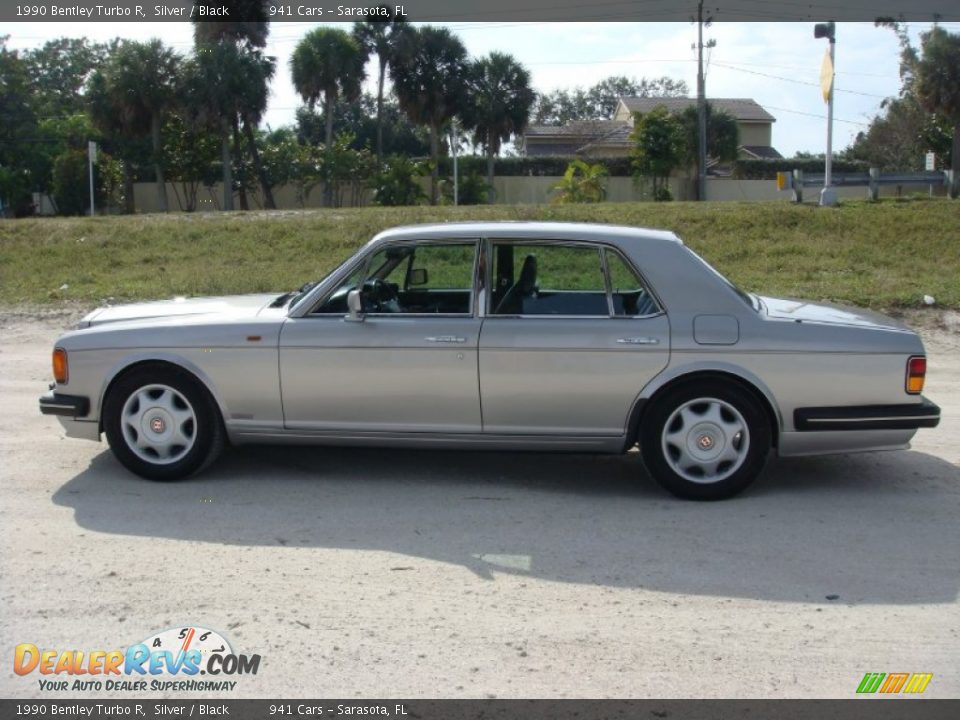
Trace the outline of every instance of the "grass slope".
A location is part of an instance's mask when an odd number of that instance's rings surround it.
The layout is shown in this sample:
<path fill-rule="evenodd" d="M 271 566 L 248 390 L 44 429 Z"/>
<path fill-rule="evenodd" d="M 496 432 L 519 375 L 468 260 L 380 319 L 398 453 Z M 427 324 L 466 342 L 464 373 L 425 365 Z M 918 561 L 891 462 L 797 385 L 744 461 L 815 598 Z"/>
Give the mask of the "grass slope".
<path fill-rule="evenodd" d="M 600 222 L 666 228 L 677 232 L 684 241 L 744 289 L 769 294 L 831 300 L 881 308 L 919 306 L 925 293 L 935 297 L 940 307 L 960 308 L 960 202 L 943 200 L 851 202 L 833 210 L 785 203 L 636 203 L 577 206 L 534 206 L 369 208 L 292 212 L 192 215 L 184 214 L 0 221 L 0 304 L 82 302 L 94 305 L 109 297 L 122 300 L 289 289 L 324 275 L 378 231 L 396 225 L 435 221 L 475 220 L 544 220 Z"/>

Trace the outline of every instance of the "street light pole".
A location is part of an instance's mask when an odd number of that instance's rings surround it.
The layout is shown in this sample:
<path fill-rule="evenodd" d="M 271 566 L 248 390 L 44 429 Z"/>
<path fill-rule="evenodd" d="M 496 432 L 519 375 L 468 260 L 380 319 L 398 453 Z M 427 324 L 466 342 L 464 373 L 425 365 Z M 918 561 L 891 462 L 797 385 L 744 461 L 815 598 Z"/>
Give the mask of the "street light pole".
<path fill-rule="evenodd" d="M 827 144 L 826 150 L 824 184 L 820 197 L 820 206 L 833 206 L 837 204 L 838 200 L 837 194 L 832 182 L 832 159 L 833 119 L 835 88 L 835 49 L 836 43 L 834 22 L 816 24 L 814 31 L 815 38 L 827 37 L 829 44 L 829 78 L 826 73 L 822 73 L 821 81 L 828 105 Z"/>

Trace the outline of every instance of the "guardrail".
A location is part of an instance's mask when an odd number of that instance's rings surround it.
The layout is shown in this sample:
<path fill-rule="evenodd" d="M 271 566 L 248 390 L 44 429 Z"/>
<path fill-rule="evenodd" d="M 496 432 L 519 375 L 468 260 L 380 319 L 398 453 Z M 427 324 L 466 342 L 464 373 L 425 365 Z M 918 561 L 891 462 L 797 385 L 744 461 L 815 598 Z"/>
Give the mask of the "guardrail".
<path fill-rule="evenodd" d="M 877 168 L 871 168 L 868 173 L 835 173 L 832 177 L 833 187 L 852 187 L 861 186 L 867 188 L 867 198 L 874 200 L 879 199 L 879 188 L 884 185 L 900 186 L 909 185 L 946 186 L 949 197 L 956 199 L 960 188 L 960 174 L 953 170 L 912 174 L 881 174 Z M 806 174 L 800 169 L 791 172 L 778 172 L 776 182 L 779 190 L 791 190 L 793 194 L 793 202 L 803 202 L 803 188 L 814 187 L 822 188 L 824 184 L 824 174 Z"/>

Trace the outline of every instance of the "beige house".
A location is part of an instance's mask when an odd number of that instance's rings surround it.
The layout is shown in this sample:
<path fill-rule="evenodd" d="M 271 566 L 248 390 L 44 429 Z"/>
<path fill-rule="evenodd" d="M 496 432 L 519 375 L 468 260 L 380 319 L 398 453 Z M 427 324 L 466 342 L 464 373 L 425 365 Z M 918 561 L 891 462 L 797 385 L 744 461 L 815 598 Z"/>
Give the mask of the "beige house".
<path fill-rule="evenodd" d="M 630 139 L 635 113 L 647 113 L 659 106 L 665 106 L 669 112 L 680 112 L 696 104 L 696 98 L 621 97 L 612 119 L 580 121 L 561 126 L 529 126 L 522 137 L 522 150 L 528 157 L 581 155 L 592 158 L 627 156 L 634 145 Z M 740 157 L 745 158 L 779 158 L 783 156 L 772 146 L 772 127 L 776 119 L 753 99 L 712 98 L 709 101 L 713 108 L 727 113 L 737 121 L 740 138 Z"/>

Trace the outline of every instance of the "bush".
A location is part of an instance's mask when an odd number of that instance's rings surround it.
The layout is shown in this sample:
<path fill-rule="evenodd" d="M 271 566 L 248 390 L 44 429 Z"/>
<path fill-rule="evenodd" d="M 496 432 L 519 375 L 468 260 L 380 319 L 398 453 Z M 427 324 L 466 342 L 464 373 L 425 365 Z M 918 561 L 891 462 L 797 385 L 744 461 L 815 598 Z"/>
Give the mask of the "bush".
<path fill-rule="evenodd" d="M 420 204 L 426 200 L 426 196 L 416 177 L 424 177 L 427 173 L 426 164 L 415 162 L 403 156 L 396 155 L 386 160 L 384 169 L 373 177 L 370 186 L 373 191 L 373 204 L 384 206 L 404 206 Z"/>
<path fill-rule="evenodd" d="M 86 150 L 68 149 L 55 158 L 52 175 L 53 200 L 59 215 L 83 215 L 88 213 L 90 204 L 89 189 L 88 155 Z M 94 166 L 95 204 L 98 214 L 120 206 L 123 200 L 122 168 L 116 160 L 106 153 L 100 152 Z"/>
<path fill-rule="evenodd" d="M 785 158 L 778 159 L 737 160 L 733 163 L 732 172 L 734 178 L 741 179 L 775 180 L 778 172 L 784 171 L 789 172 L 796 169 L 811 174 L 822 174 L 824 170 L 824 158 Z M 861 161 L 838 160 L 834 158 L 832 165 L 833 173 L 866 173 L 869 169 L 868 163 Z"/>
<path fill-rule="evenodd" d="M 540 176 L 563 176 L 569 164 L 575 160 L 590 161 L 591 158 L 571 156 L 545 156 L 543 157 L 517 157 L 495 158 L 494 175 L 498 177 Z M 631 160 L 627 157 L 610 157 L 602 160 L 610 177 L 628 177 L 632 175 Z M 458 156 L 459 171 L 464 175 L 474 172 L 486 176 L 486 158 L 479 156 Z M 439 166 L 441 175 L 452 176 L 452 157 L 440 157 Z"/>
<path fill-rule="evenodd" d="M 472 169 L 469 173 L 460 172 L 459 184 L 457 190 L 457 205 L 481 205 L 488 204 L 492 187 L 486 183 L 485 175 Z M 453 177 L 448 177 L 441 181 L 442 204 L 453 205 Z"/>
<path fill-rule="evenodd" d="M 590 164 L 578 159 L 568 165 L 561 180 L 554 184 L 552 188 L 556 193 L 552 201 L 559 204 L 580 203 L 595 203 L 603 201 L 606 196 L 606 188 L 603 180 L 607 175 L 606 168 L 601 164 Z"/>

